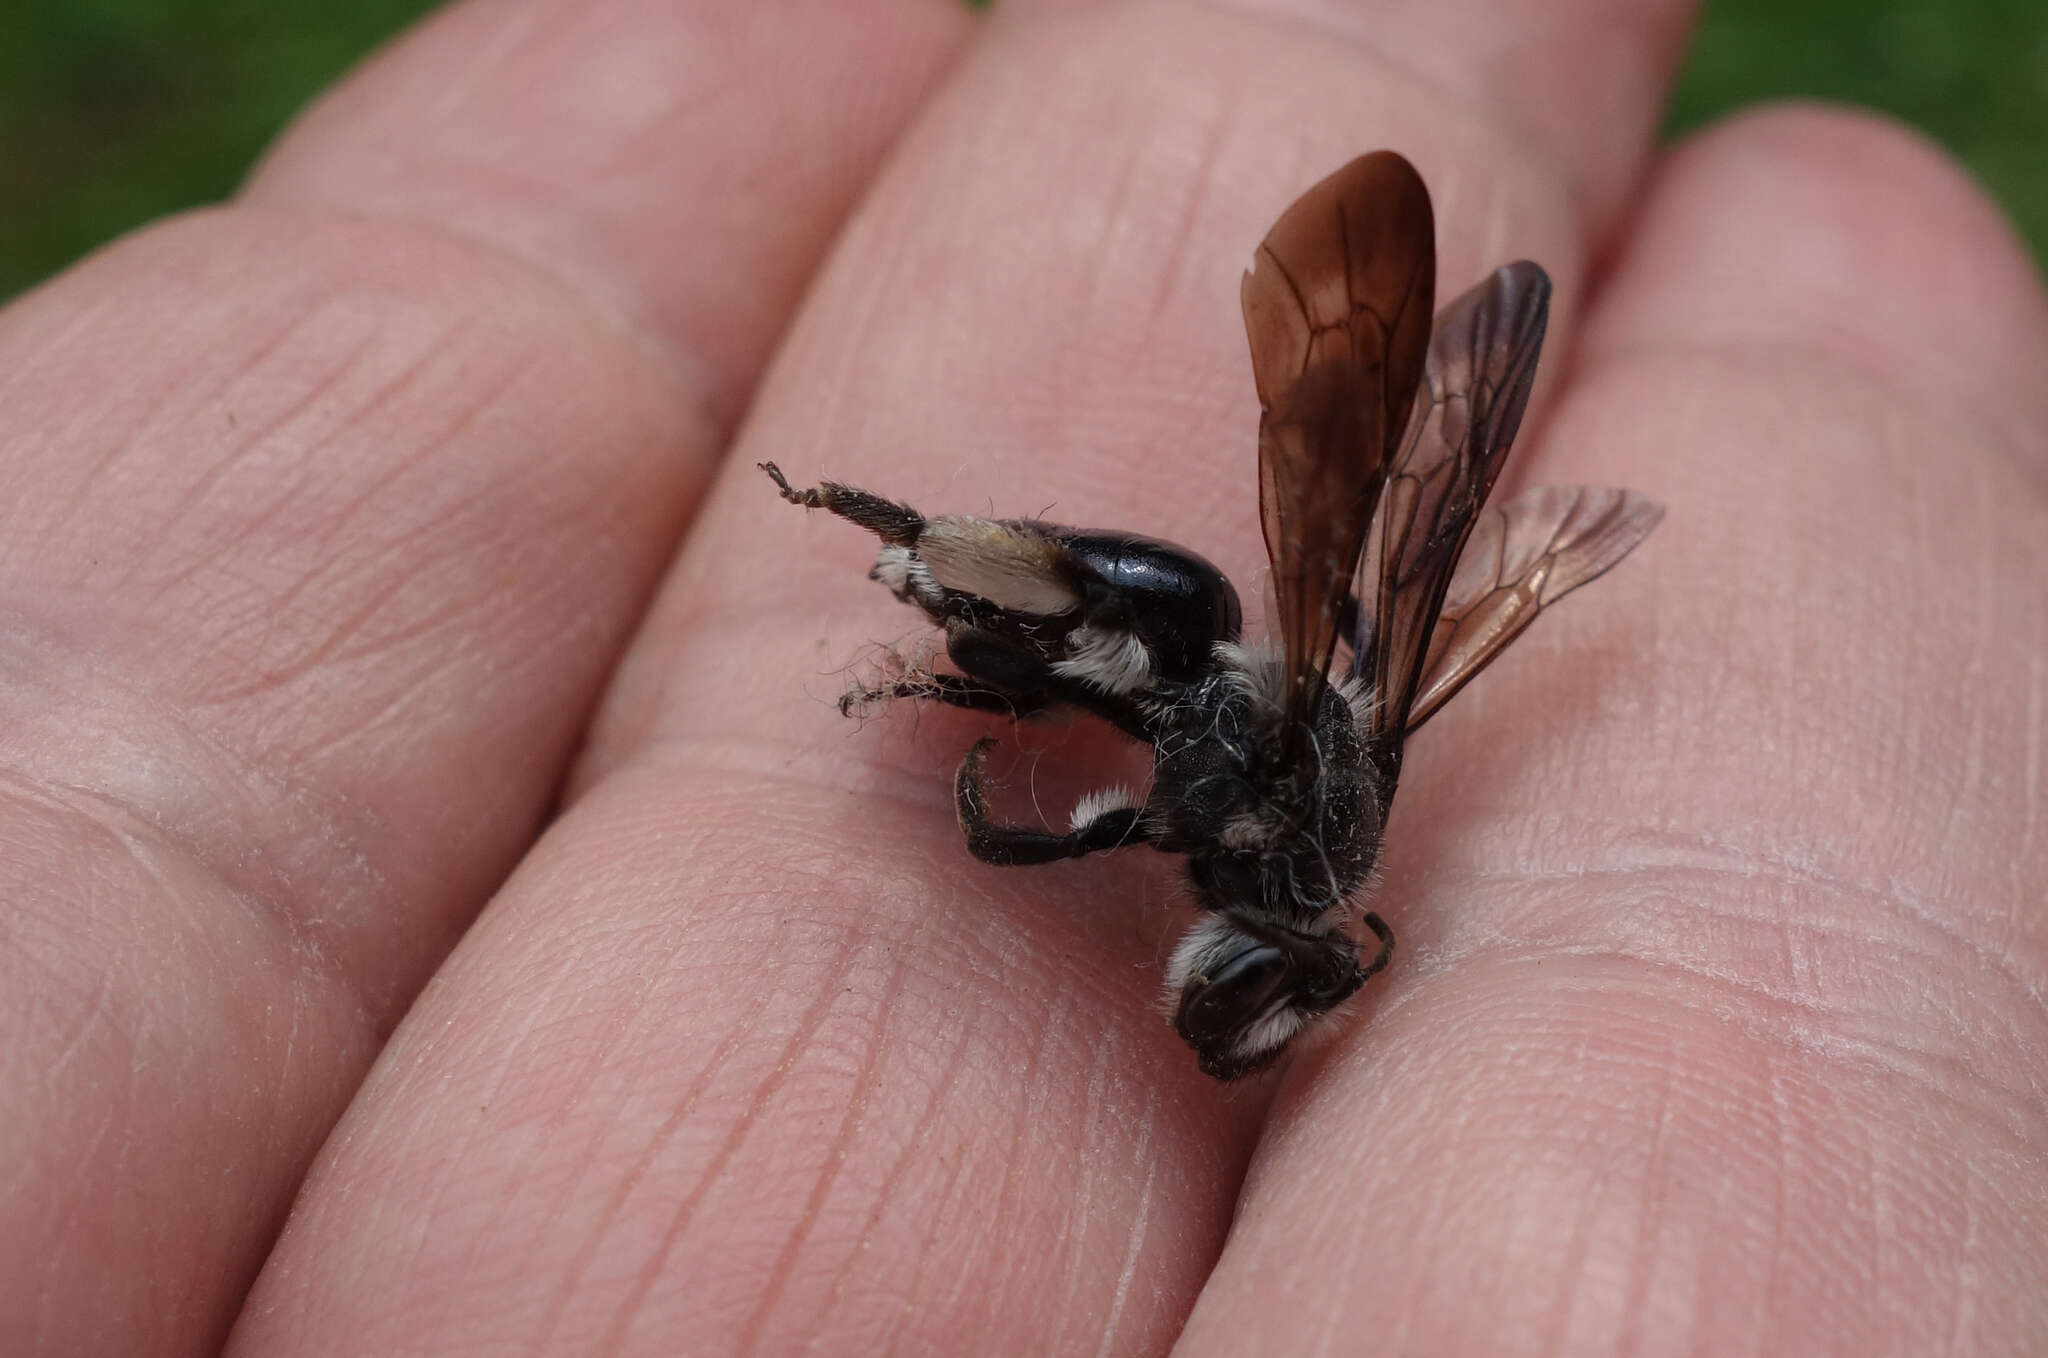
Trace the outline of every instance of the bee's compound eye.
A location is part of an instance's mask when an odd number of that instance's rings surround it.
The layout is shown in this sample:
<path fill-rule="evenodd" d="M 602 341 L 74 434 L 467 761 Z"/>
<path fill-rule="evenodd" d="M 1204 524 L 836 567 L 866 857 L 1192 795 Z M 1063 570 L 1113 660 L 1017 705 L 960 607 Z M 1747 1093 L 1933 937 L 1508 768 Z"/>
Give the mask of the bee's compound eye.
<path fill-rule="evenodd" d="M 1262 1015 L 1288 982 L 1291 969 L 1289 959 L 1282 949 L 1268 944 L 1254 944 L 1234 954 L 1206 975 L 1192 976 L 1184 986 L 1175 1025 L 1183 1039 L 1199 1047 L 1233 1040 L 1247 1025 Z"/>

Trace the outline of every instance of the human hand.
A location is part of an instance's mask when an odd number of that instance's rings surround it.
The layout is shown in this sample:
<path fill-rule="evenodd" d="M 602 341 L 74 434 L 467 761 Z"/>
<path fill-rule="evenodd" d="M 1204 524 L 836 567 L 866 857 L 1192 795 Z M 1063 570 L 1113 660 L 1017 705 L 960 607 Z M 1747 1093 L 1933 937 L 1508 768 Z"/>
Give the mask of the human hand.
<path fill-rule="evenodd" d="M 1656 159 L 1649 138 L 1687 15 L 1676 5 L 1009 4 L 979 28 L 945 3 L 546 4 L 461 8 L 384 56 L 294 131 L 230 211 L 154 228 L 0 316 L 10 497 L 10 1141 L 8 1304 L 48 1351 L 191 1352 L 223 1333 L 289 1209 L 233 1338 L 235 1352 L 647 1351 L 1210 1352 L 2014 1352 L 2048 1335 L 2048 1039 L 2042 907 L 2048 317 L 2034 270 L 1972 188 L 1912 139 L 1858 117 L 1799 110 L 1749 116 Z M 1378 898 L 1402 948 L 1335 1033 L 1273 1081 L 1207 1083 L 1154 1008 L 1175 865 L 1154 855 L 1006 873 L 968 860 L 947 807 L 950 766 L 986 721 L 937 712 L 845 727 L 819 675 L 916 619 L 863 578 L 867 542 L 781 505 L 750 464 L 842 477 L 935 510 L 1035 512 L 1173 537 L 1256 582 L 1252 391 L 1235 310 L 1238 272 L 1277 210 L 1348 156 L 1381 145 L 1411 156 L 1435 192 L 1444 297 L 1510 256 L 1539 259 L 1560 283 L 1543 381 L 1509 481 L 1629 484 L 1667 503 L 1665 524 L 1615 573 L 1548 616 L 1411 747 Z M 1102 739 L 1084 727 L 1052 737 L 1048 768 Z M 534 838 L 572 759 L 562 817 Z"/>

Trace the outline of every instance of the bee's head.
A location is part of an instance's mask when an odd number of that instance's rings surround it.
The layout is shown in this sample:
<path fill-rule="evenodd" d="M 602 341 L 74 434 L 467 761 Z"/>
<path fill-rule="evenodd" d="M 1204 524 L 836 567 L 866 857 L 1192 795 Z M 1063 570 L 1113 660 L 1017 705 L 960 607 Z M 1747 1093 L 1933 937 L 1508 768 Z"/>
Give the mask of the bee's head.
<path fill-rule="evenodd" d="M 1339 931 L 1320 936 L 1274 926 L 1239 915 L 1207 914 L 1186 933 L 1169 966 L 1169 997 L 1177 996 L 1175 1030 L 1196 1051 L 1202 1071 L 1218 1080 L 1235 1080 L 1265 1068 L 1309 1021 L 1335 1007 L 1358 989 L 1368 974 L 1359 964 L 1354 944 Z"/>

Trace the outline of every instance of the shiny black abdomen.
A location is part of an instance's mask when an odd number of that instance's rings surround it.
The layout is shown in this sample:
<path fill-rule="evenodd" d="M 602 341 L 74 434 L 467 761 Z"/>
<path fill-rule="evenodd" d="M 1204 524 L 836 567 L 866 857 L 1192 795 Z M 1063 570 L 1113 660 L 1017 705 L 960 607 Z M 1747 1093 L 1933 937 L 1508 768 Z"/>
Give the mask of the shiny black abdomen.
<path fill-rule="evenodd" d="M 1084 583 L 1083 613 L 1091 623 L 1134 630 L 1147 645 L 1161 678 L 1185 682 L 1207 667 L 1215 642 L 1238 640 L 1243 622 L 1237 592 L 1220 570 L 1199 555 L 1177 545 L 1132 534 L 1081 531 L 1059 534 L 1057 540 L 1096 580 Z"/>

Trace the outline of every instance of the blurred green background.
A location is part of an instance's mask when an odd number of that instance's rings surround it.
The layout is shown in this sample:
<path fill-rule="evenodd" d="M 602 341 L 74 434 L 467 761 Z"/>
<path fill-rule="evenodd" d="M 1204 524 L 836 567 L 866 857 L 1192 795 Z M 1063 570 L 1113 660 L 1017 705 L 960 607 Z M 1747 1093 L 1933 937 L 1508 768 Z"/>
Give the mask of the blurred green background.
<path fill-rule="evenodd" d="M 228 194 L 266 141 L 309 97 L 378 43 L 433 6 L 425 0 L 358 0 L 346 5 L 277 0 L 30 0 L 0 47 L 0 297 L 9 296 L 139 222 Z M 1807 95 L 1871 105 L 1924 129 L 1957 153 L 2006 205 L 2041 257 L 2048 254 L 2048 0 L 1710 0 L 1667 124 L 1676 133 L 1761 97 Z"/>

